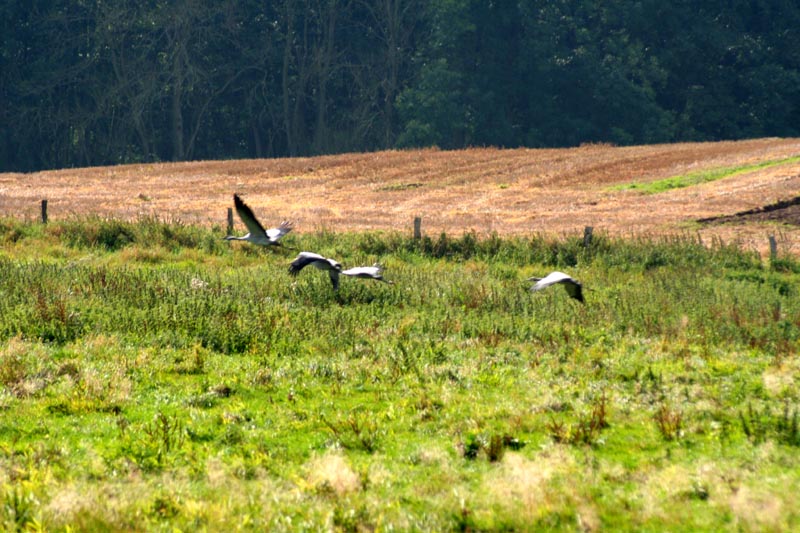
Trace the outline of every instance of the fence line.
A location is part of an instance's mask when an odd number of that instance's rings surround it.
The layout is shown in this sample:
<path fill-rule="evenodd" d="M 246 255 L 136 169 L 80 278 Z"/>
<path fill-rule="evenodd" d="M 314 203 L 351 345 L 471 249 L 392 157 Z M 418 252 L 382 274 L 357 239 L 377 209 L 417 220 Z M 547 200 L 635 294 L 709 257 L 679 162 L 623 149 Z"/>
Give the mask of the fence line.
<path fill-rule="evenodd" d="M 777 241 L 774 234 L 768 234 L 769 248 L 769 254 L 770 262 L 777 261 L 778 249 Z M 416 215 L 413 220 L 413 239 L 418 240 L 422 238 L 422 217 Z M 593 226 L 585 226 L 583 237 L 583 246 L 587 248 L 591 245 L 593 237 Z M 232 235 L 234 227 L 234 220 L 233 209 L 229 207 L 227 210 L 227 235 Z M 41 221 L 44 225 L 48 223 L 48 199 L 41 199 Z"/>

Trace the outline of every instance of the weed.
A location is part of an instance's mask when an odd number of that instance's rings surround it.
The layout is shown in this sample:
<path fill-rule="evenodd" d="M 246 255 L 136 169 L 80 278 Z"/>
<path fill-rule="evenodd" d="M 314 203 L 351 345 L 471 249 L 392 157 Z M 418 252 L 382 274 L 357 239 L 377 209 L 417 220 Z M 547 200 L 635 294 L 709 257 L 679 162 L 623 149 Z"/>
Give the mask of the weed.
<path fill-rule="evenodd" d="M 464 533 L 481 530 L 475 525 L 474 513 L 469 508 L 464 501 L 461 501 L 459 511 L 452 513 L 454 524 L 453 530 Z"/>
<path fill-rule="evenodd" d="M 413 346 L 409 346 L 409 343 L 399 340 L 396 345 L 397 350 L 390 352 L 388 360 L 390 367 L 392 381 L 396 381 L 411 373 L 420 376 L 419 367 L 418 352 Z"/>
<path fill-rule="evenodd" d="M 49 225 L 50 231 L 56 233 L 73 247 L 101 247 L 110 251 L 118 250 L 125 246 L 135 242 L 134 225 L 123 221 L 94 217 L 89 224 L 76 221 L 68 221 Z"/>
<path fill-rule="evenodd" d="M 335 530 L 347 533 L 357 533 L 365 531 L 374 531 L 376 528 L 370 516 L 368 509 L 362 505 L 355 508 L 348 508 L 338 503 L 334 509 L 332 519 Z"/>
<path fill-rule="evenodd" d="M 788 403 L 785 403 L 783 411 L 780 417 L 777 417 L 776 424 L 776 432 L 778 437 L 778 441 L 785 444 L 793 446 L 800 446 L 800 433 L 798 425 L 798 409 L 790 410 Z"/>
<path fill-rule="evenodd" d="M 189 355 L 188 360 L 185 360 L 180 356 L 176 359 L 175 372 L 182 374 L 190 374 L 197 375 L 205 373 L 205 363 L 207 358 L 208 352 L 205 348 L 199 345 L 194 345 Z"/>
<path fill-rule="evenodd" d="M 212 391 L 206 391 L 191 396 L 186 401 L 186 405 L 199 408 L 208 409 L 214 407 L 217 403 L 218 395 Z"/>
<path fill-rule="evenodd" d="M 224 432 L 220 437 L 220 442 L 227 446 L 235 446 L 240 444 L 245 440 L 245 435 L 240 425 L 234 424 L 225 424 L 224 428 Z"/>
<path fill-rule="evenodd" d="M 361 413 L 354 410 L 344 420 L 329 421 L 324 415 L 320 415 L 321 421 L 330 429 L 339 445 L 343 448 L 348 449 L 360 449 L 370 454 L 375 452 L 378 448 L 379 442 L 384 432 L 381 429 L 374 418 L 367 413 Z"/>
<path fill-rule="evenodd" d="M 34 311 L 35 321 L 31 330 L 31 334 L 45 342 L 63 343 L 74 340 L 82 334 L 82 324 L 80 316 L 77 312 L 68 309 L 67 299 L 63 296 L 58 294 L 47 294 L 40 286 L 35 293 Z"/>
<path fill-rule="evenodd" d="M 796 274 L 800 273 L 800 262 L 790 257 L 781 257 L 773 259 L 770 263 L 770 269 L 776 272 L 787 273 L 792 273 Z"/>
<path fill-rule="evenodd" d="M 760 413 L 752 407 L 752 403 L 748 403 L 747 412 L 739 411 L 739 417 L 743 431 L 749 440 L 755 444 L 759 444 L 763 442 L 767 439 L 769 430 L 769 423 L 768 418 L 770 414 L 769 410 L 765 407 Z"/>
<path fill-rule="evenodd" d="M 170 495 L 166 494 L 162 494 L 155 497 L 151 503 L 149 515 L 159 520 L 165 520 L 177 516 L 180 511 L 180 504 Z"/>
<path fill-rule="evenodd" d="M 160 455 L 166 455 L 179 447 L 183 444 L 185 436 L 185 432 L 183 424 L 178 419 L 173 419 L 162 413 L 158 413 L 154 421 L 146 425 L 143 429 L 144 434 L 152 441 L 156 443 L 159 450 Z"/>
<path fill-rule="evenodd" d="M 17 384 L 23 381 L 27 373 L 22 356 L 18 353 L 11 351 L 0 354 L 0 384 L 13 390 Z"/>
<path fill-rule="evenodd" d="M 753 408 L 752 403 L 748 403 L 747 411 L 740 411 L 739 417 L 743 431 L 749 440 L 755 444 L 760 444 L 771 438 L 775 438 L 778 442 L 792 446 L 800 446 L 800 425 L 798 419 L 799 414 L 797 408 L 791 410 L 787 401 L 780 413 L 773 413 L 767 404 L 760 411 Z"/>
<path fill-rule="evenodd" d="M 472 460 L 477 458 L 481 450 L 487 447 L 483 436 L 475 435 L 469 435 L 466 443 L 463 444 L 462 450 L 462 454 L 464 458 Z"/>
<path fill-rule="evenodd" d="M 655 422 L 660 433 L 665 440 L 670 441 L 679 439 L 682 434 L 682 412 L 675 410 L 665 403 L 662 403 L 653 416 Z"/>
<path fill-rule="evenodd" d="M 496 462 L 502 459 L 505 451 L 505 440 L 502 435 L 495 434 L 490 437 L 488 445 L 486 448 L 487 459 L 491 462 Z"/>
<path fill-rule="evenodd" d="M 132 431 L 126 425 L 118 427 L 124 438 L 123 452 L 141 468 L 147 471 L 160 470 L 167 466 L 175 453 L 179 451 L 184 444 L 187 432 L 182 422 L 175 417 L 170 417 L 159 411 L 155 416 L 154 420 Z"/>
<path fill-rule="evenodd" d="M 569 425 L 562 421 L 558 421 L 553 418 L 546 424 L 546 429 L 555 442 L 560 442 L 572 444 L 584 444 L 591 445 L 595 443 L 599 437 L 601 431 L 609 426 L 608 419 L 608 399 L 604 391 L 599 398 L 594 402 L 589 413 L 581 415 L 578 418 L 573 424 Z"/>
<path fill-rule="evenodd" d="M 709 499 L 709 488 L 707 484 L 695 479 L 693 480 L 691 488 L 687 490 L 684 494 L 687 499 L 697 500 L 701 501 L 705 501 Z"/>
<path fill-rule="evenodd" d="M 36 524 L 35 513 L 38 503 L 35 497 L 32 493 L 24 491 L 20 486 L 14 486 L 5 489 L 2 505 L 2 521 L 0 523 L 6 531 L 28 531 Z"/>
<path fill-rule="evenodd" d="M 585 417 L 581 417 L 574 425 L 570 434 L 569 442 L 572 444 L 584 444 L 591 445 L 595 443 L 600 433 L 604 426 L 600 423 L 599 419 L 594 417 L 592 412 L 592 415 Z"/>
<path fill-rule="evenodd" d="M 570 442 L 570 430 L 566 423 L 553 417 L 551 417 L 546 424 L 546 428 L 550 436 L 555 442 L 560 443 Z"/>
<path fill-rule="evenodd" d="M 433 419 L 436 414 L 444 407 L 444 403 L 440 400 L 435 398 L 431 398 L 426 391 L 423 390 L 423 392 L 417 401 L 414 406 L 421 421 L 427 421 Z"/>
<path fill-rule="evenodd" d="M 469 434 L 465 442 L 459 445 L 463 457 L 472 460 L 477 459 L 482 452 L 489 462 L 497 462 L 502 460 L 506 449 L 518 450 L 525 446 L 524 442 L 513 436 L 508 434 Z"/>

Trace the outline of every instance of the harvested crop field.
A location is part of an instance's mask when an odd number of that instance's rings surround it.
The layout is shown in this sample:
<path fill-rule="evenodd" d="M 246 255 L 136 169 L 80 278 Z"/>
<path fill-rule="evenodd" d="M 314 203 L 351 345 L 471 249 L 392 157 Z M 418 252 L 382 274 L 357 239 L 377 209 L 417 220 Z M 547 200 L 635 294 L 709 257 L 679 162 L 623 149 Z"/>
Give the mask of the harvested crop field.
<path fill-rule="evenodd" d="M 569 149 L 511 149 L 477 148 L 456 151 L 424 150 L 367 153 L 283 159 L 143 164 L 58 170 L 26 174 L 0 173 L 0 215 L 27 218 L 38 217 L 40 200 L 48 198 L 50 218 L 90 215 L 128 219 L 154 215 L 162 219 L 224 226 L 232 194 L 238 191 L 266 224 L 291 218 L 300 233 L 326 228 L 335 231 L 410 230 L 413 217 L 421 216 L 426 234 L 475 232 L 479 237 L 494 232 L 503 235 L 540 233 L 560 235 L 580 233 L 586 225 L 609 235 L 643 235 L 696 234 L 705 240 L 719 239 L 766 252 L 768 234 L 777 235 L 780 252 L 800 256 L 800 231 L 795 200 L 800 196 L 800 139 L 771 138 L 741 141 L 620 147 L 593 144 Z M 727 168 L 737 169 L 724 178 L 654 194 L 613 187 L 632 183 L 643 184 L 702 171 Z"/>

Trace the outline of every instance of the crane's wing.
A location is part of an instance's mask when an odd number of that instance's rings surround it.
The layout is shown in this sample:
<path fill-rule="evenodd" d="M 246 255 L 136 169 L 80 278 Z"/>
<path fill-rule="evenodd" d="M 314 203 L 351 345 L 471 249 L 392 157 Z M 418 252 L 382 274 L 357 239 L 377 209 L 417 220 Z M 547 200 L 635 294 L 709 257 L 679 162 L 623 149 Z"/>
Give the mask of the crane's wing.
<path fill-rule="evenodd" d="M 292 231 L 293 227 L 292 223 L 288 221 L 282 221 L 277 228 L 271 228 L 266 230 L 266 234 L 270 242 L 275 243 L 288 233 Z"/>
<path fill-rule="evenodd" d="M 582 285 L 578 282 L 571 278 L 561 282 L 564 286 L 568 294 L 573 298 L 581 302 L 581 303 L 585 303 L 582 291 Z"/>
<path fill-rule="evenodd" d="M 376 279 L 381 277 L 381 270 L 375 267 L 362 266 L 360 267 L 355 267 L 342 271 L 341 274 L 348 276 L 356 277 L 369 278 L 374 278 Z"/>
<path fill-rule="evenodd" d="M 537 281 L 531 288 L 532 291 L 536 291 L 541 290 L 550 286 L 557 283 L 560 283 L 567 279 L 573 279 L 568 275 L 561 272 L 555 271 L 549 274 L 543 278 L 529 278 L 529 281 Z"/>
<path fill-rule="evenodd" d="M 354 277 L 365 278 L 369 278 L 391 284 L 392 282 L 383 278 L 382 274 L 383 270 L 382 266 L 376 263 L 375 265 L 371 266 L 354 267 L 341 272 L 341 274 Z"/>
<path fill-rule="evenodd" d="M 335 270 L 329 270 L 329 275 L 334 291 L 338 290 L 339 286 L 339 271 Z"/>
<path fill-rule="evenodd" d="M 237 194 L 234 194 L 234 202 L 237 213 L 242 221 L 248 229 L 251 235 L 259 237 L 265 235 L 265 231 L 263 227 L 256 218 L 253 212 L 242 200 Z"/>
<path fill-rule="evenodd" d="M 289 270 L 289 274 L 296 275 L 305 267 L 318 261 L 325 261 L 324 257 L 318 254 L 311 252 L 300 252 L 290 265 Z"/>

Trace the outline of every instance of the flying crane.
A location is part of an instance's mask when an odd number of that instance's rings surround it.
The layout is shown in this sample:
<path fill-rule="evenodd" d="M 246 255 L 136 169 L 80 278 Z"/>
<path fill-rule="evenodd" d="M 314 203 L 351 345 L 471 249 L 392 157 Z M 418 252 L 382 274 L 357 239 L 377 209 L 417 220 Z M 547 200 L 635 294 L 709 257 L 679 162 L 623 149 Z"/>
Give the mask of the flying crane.
<path fill-rule="evenodd" d="M 264 229 L 264 228 L 257 219 L 250 207 L 246 205 L 238 195 L 234 193 L 234 202 L 237 213 L 242 221 L 248 229 L 248 233 L 240 237 L 229 235 L 223 238 L 227 240 L 241 240 L 264 246 L 280 245 L 279 240 L 293 229 L 292 224 L 288 221 L 282 221 L 277 228 Z"/>
<path fill-rule="evenodd" d="M 309 265 L 321 270 L 328 272 L 334 290 L 338 290 L 339 282 L 339 274 L 342 270 L 341 264 L 334 260 L 313 252 L 302 251 L 298 255 L 291 263 L 289 269 L 289 273 L 294 276 L 298 275 L 300 271 Z"/>
<path fill-rule="evenodd" d="M 585 303 L 582 290 L 582 284 L 563 272 L 555 271 L 542 278 L 534 277 L 528 278 L 528 281 L 533 281 L 537 282 L 531 288 L 532 291 L 538 291 L 556 284 L 562 284 L 566 290 L 569 296 L 577 300 L 582 303 Z"/>

